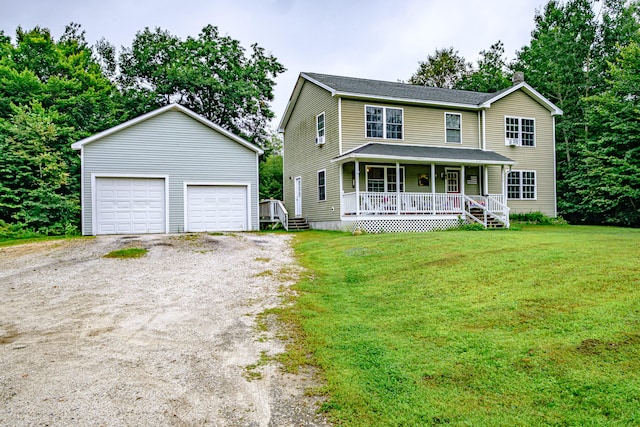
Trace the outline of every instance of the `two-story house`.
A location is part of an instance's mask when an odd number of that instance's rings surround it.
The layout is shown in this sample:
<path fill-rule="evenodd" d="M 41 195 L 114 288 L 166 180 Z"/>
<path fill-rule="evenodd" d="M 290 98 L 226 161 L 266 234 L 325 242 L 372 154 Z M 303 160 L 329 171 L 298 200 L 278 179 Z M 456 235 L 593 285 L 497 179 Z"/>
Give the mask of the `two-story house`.
<path fill-rule="evenodd" d="M 555 143 L 555 117 L 563 112 L 525 82 L 521 73 L 516 73 L 513 86 L 497 93 L 482 93 L 301 72 L 278 129 L 284 133 L 284 203 L 291 217 L 305 218 L 313 229 L 361 229 L 369 232 L 392 231 L 426 231 L 454 227 L 463 222 L 477 222 L 487 226 L 509 226 L 509 213 L 541 212 L 556 217 Z"/>

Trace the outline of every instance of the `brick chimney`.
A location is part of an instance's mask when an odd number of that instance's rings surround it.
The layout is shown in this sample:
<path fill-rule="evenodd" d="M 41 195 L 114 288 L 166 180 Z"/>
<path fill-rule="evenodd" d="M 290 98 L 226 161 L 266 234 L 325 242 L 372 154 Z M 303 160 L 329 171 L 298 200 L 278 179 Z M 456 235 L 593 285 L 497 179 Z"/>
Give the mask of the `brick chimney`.
<path fill-rule="evenodd" d="M 512 81 L 513 85 L 517 85 L 524 82 L 524 73 L 522 72 L 514 72 L 513 76 L 512 77 Z"/>

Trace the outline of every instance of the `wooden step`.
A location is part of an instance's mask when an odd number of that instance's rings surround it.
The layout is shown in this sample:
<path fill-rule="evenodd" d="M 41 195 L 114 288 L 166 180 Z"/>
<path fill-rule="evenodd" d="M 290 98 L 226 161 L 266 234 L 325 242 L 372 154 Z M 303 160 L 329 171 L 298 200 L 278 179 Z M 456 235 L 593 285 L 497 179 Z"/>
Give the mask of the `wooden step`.
<path fill-rule="evenodd" d="M 304 218 L 289 218 L 288 223 L 288 230 L 291 231 L 298 231 L 309 230 L 310 228 L 308 224 Z"/>

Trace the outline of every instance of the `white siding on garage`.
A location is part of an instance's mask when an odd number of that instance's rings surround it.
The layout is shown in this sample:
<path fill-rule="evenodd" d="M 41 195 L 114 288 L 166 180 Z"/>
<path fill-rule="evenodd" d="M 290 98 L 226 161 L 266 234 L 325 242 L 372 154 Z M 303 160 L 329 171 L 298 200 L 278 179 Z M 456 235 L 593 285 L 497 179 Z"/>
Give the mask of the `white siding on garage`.
<path fill-rule="evenodd" d="M 95 179 L 96 221 L 95 234 L 120 234 L 165 233 L 165 179 L 103 177 Z"/>
<path fill-rule="evenodd" d="M 126 176 L 139 175 L 168 177 L 167 198 L 168 214 L 167 232 L 172 233 L 185 232 L 185 182 L 228 182 L 242 184 L 250 189 L 248 229 L 258 229 L 258 162 L 256 152 L 246 147 L 179 111 L 170 110 L 87 144 L 83 146 L 83 234 L 92 234 L 92 221 L 95 217 L 91 189 L 91 176 Z"/>
<path fill-rule="evenodd" d="M 247 231 L 247 186 L 215 185 L 187 185 L 187 220 L 186 231 L 194 232 L 215 231 Z"/>

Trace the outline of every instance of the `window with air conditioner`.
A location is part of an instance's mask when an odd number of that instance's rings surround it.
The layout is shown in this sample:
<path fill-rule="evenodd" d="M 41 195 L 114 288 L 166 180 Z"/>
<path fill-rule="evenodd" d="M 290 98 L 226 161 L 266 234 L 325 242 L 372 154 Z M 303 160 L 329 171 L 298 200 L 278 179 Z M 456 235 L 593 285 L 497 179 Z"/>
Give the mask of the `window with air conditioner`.
<path fill-rule="evenodd" d="M 316 116 L 316 143 L 317 145 L 321 145 L 325 143 L 325 114 L 324 112 Z"/>
<path fill-rule="evenodd" d="M 505 145 L 510 146 L 518 146 L 535 147 L 535 119 L 518 117 L 505 117 Z"/>

